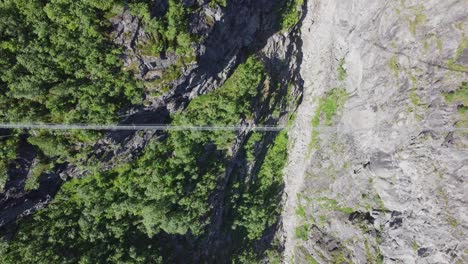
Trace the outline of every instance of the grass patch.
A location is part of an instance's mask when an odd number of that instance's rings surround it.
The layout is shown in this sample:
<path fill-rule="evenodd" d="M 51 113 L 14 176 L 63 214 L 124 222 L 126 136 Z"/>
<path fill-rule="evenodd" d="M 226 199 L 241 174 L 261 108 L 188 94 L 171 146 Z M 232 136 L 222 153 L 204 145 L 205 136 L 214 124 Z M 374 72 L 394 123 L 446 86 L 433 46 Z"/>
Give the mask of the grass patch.
<path fill-rule="evenodd" d="M 414 106 L 417 106 L 421 104 L 421 101 L 418 95 L 413 91 L 412 90 L 409 94 L 409 98 L 411 102 Z"/>
<path fill-rule="evenodd" d="M 338 211 L 348 214 L 354 213 L 352 212 L 356 211 L 352 208 L 348 207 L 343 207 L 339 206 L 337 201 L 335 199 L 331 199 L 326 197 L 321 197 L 316 200 L 319 205 L 321 209 L 326 210 Z"/>
<path fill-rule="evenodd" d="M 319 264 L 319 262 L 311 255 L 307 255 L 306 254 L 305 259 L 307 263 L 308 264 Z"/>
<path fill-rule="evenodd" d="M 447 222 L 450 226 L 454 228 L 458 226 L 459 224 L 458 220 L 454 217 L 450 215 L 448 216 L 447 217 Z"/>
<path fill-rule="evenodd" d="M 301 204 L 299 203 L 297 207 L 295 212 L 297 216 L 301 217 L 301 218 L 305 219 L 306 217 L 305 207 Z"/>
<path fill-rule="evenodd" d="M 327 94 L 320 100 L 319 105 L 312 121 L 312 125 L 317 128 L 322 119 L 324 124 L 328 126 L 332 125 L 332 119 L 340 108 L 343 106 L 347 98 L 347 92 L 343 89 L 335 88 Z"/>
<path fill-rule="evenodd" d="M 408 112 L 412 112 L 415 111 L 417 106 L 421 105 L 421 98 L 416 94 L 417 84 L 417 80 L 415 76 L 412 73 L 410 69 L 403 69 L 405 73 L 408 77 L 409 78 L 411 83 L 410 92 L 408 96 L 409 99 L 412 105 L 413 106 L 409 105 L 408 104 L 406 108 Z"/>
<path fill-rule="evenodd" d="M 379 207 L 380 209 L 385 210 L 387 209 L 384 204 L 383 201 L 379 195 L 377 194 L 374 199 L 374 200 Z"/>
<path fill-rule="evenodd" d="M 365 240 L 365 246 L 366 258 L 368 263 L 383 263 L 383 257 L 378 247 L 377 248 L 374 252 L 376 253 L 372 253 L 367 240 Z"/>
<path fill-rule="evenodd" d="M 301 12 L 300 7 L 304 4 L 304 0 L 291 0 L 286 2 L 286 5 L 282 8 L 281 13 L 281 19 L 280 23 L 281 27 L 282 30 L 286 30 L 292 27 L 298 23 L 300 19 L 301 15 Z"/>
<path fill-rule="evenodd" d="M 304 241 L 307 241 L 310 230 L 310 226 L 307 224 L 305 224 L 295 228 L 295 237 Z"/>
<path fill-rule="evenodd" d="M 312 125 L 313 129 L 312 136 L 311 140 L 309 144 L 309 151 L 313 148 L 318 146 L 318 140 L 319 133 L 316 129 L 322 124 L 329 126 L 333 124 L 332 119 L 337 114 L 338 110 L 342 108 L 348 96 L 345 90 L 341 88 L 335 88 L 332 90 L 319 100 L 319 104 L 312 120 Z"/>
<path fill-rule="evenodd" d="M 31 168 L 30 176 L 26 179 L 25 186 L 25 190 L 33 190 L 38 188 L 39 186 L 39 179 L 42 174 L 45 173 L 51 169 L 51 163 L 43 158 L 39 158 L 37 162 L 34 167 Z"/>
<path fill-rule="evenodd" d="M 332 258 L 332 263 L 336 264 L 349 263 L 349 262 L 344 255 L 342 251 L 338 251 L 340 252 L 334 253 L 332 254 L 333 260 Z"/>
<path fill-rule="evenodd" d="M 394 73 L 396 79 L 397 77 L 398 79 L 399 73 L 398 57 L 394 56 L 390 58 L 387 64 L 388 68 Z"/>
<path fill-rule="evenodd" d="M 424 7 L 421 5 L 412 6 L 407 8 L 403 6 L 407 6 L 404 4 L 402 4 L 402 10 L 409 9 L 409 14 L 405 15 L 404 14 L 404 19 L 407 21 L 409 30 L 414 36 L 416 33 L 417 27 L 427 22 L 427 17 L 424 13 Z"/>
<path fill-rule="evenodd" d="M 464 107 L 468 107 L 468 82 L 462 82 L 460 88 L 453 92 L 445 93 L 444 96 L 445 100 L 450 103 L 455 103 L 459 104 Z"/>
<path fill-rule="evenodd" d="M 408 21 L 409 25 L 409 29 L 412 34 L 415 34 L 416 32 L 417 26 L 418 26 L 425 23 L 427 20 L 427 19 L 426 15 L 422 13 L 417 13 L 419 14 L 415 14 L 415 18 L 412 20 L 410 20 Z"/>
<path fill-rule="evenodd" d="M 443 95 L 445 99 L 448 103 L 455 104 L 457 105 L 457 110 L 459 117 L 460 121 L 457 122 L 456 126 L 459 127 L 467 127 L 468 125 L 468 82 L 462 82 L 460 88 L 453 92 L 445 93 Z M 468 132 L 460 132 L 464 134 Z"/>
<path fill-rule="evenodd" d="M 344 58 L 342 58 L 339 63 L 338 68 L 338 80 L 342 81 L 346 79 L 347 73 L 345 69 L 344 70 L 344 65 L 345 61 Z"/>
<path fill-rule="evenodd" d="M 411 246 L 414 251 L 417 251 L 419 247 L 419 246 L 415 240 L 414 239 L 411 243 Z"/>
<path fill-rule="evenodd" d="M 468 72 L 468 67 L 458 64 L 456 64 L 456 62 L 460 57 L 463 54 L 464 50 L 468 48 L 468 38 L 467 38 L 464 36 L 463 36 L 455 53 L 453 58 L 450 59 L 447 63 L 447 67 L 452 70 L 459 71 Z"/>

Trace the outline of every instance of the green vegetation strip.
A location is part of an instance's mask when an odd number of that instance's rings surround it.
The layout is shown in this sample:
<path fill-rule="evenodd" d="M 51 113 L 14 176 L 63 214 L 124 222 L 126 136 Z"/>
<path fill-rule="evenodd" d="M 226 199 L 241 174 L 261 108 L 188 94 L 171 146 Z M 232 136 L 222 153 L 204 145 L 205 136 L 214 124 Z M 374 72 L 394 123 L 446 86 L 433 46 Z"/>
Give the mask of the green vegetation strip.
<path fill-rule="evenodd" d="M 309 147 L 309 149 L 313 148 L 318 146 L 318 138 L 319 132 L 317 128 L 322 124 L 329 126 L 333 125 L 333 118 L 337 113 L 343 106 L 347 98 L 347 94 L 345 90 L 340 88 L 335 88 L 321 98 L 319 99 L 318 106 L 313 117 L 312 122 L 312 127 L 315 129 L 312 133 L 312 138 Z"/>
<path fill-rule="evenodd" d="M 446 101 L 457 106 L 457 110 L 459 118 L 459 120 L 456 125 L 462 133 L 468 133 L 464 131 L 468 128 L 468 82 L 463 82 L 458 89 L 452 92 L 446 93 L 443 94 L 444 97 Z"/>
<path fill-rule="evenodd" d="M 304 0 L 288 0 L 283 8 L 282 7 L 281 14 L 281 27 L 284 31 L 292 27 L 298 23 L 300 19 L 302 13 L 301 8 L 304 4 Z"/>
<path fill-rule="evenodd" d="M 13 134 L 13 135 L 4 136 L 0 136 L 0 191 L 2 191 L 6 182 L 8 179 L 8 165 L 16 158 L 16 154 L 18 142 L 19 141 L 17 135 Z"/>

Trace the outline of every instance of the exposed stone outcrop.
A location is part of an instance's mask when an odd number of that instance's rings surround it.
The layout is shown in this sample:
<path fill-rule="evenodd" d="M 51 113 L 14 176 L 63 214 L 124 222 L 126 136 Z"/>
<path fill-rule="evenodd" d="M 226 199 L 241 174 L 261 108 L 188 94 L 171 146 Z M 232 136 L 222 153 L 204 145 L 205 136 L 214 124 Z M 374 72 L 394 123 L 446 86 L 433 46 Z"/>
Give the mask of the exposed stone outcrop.
<path fill-rule="evenodd" d="M 461 263 L 467 262 L 467 214 L 466 178 L 468 169 L 468 135 L 455 129 L 459 117 L 456 104 L 445 102 L 443 94 L 458 89 L 467 78 L 468 65 L 466 43 L 468 14 L 465 1 L 333 1 L 311 0 L 307 4 L 307 14 L 302 25 L 303 59 L 301 74 L 304 81 L 304 99 L 297 112 L 297 117 L 289 136 L 294 143 L 289 154 L 289 164 L 285 171 L 285 206 L 283 214 L 283 226 L 285 238 L 285 263 L 309 263 L 313 260 L 323 263 Z M 344 89 L 347 95 L 342 104 L 336 103 L 335 116 L 328 123 L 318 107 L 334 88 Z M 321 125 L 331 125 L 331 128 L 314 135 L 312 121 Z"/>

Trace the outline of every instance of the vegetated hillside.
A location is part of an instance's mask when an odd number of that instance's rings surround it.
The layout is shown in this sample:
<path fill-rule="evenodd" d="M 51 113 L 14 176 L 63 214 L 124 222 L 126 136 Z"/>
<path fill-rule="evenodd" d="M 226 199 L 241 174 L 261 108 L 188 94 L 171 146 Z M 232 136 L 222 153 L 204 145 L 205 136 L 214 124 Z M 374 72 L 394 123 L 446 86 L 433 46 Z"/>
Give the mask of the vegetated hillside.
<path fill-rule="evenodd" d="M 287 132 L 256 132 L 246 129 L 242 131 L 101 132 L 85 131 L 2 130 L 0 136 L 0 230 L 0 262 L 5 263 L 132 263 L 206 262 L 256 262 L 262 259 L 280 260 L 281 246 L 274 238 L 278 223 L 283 185 L 281 170 L 286 163 Z M 298 76 L 295 26 L 300 18 L 302 2 L 270 1 L 71 1 L 65 0 L 33 1 L 1 1 L 0 6 L 0 116 L 1 122 L 103 123 L 169 123 L 175 125 L 287 125 L 301 92 L 295 83 Z"/>
<path fill-rule="evenodd" d="M 468 259 L 466 178 L 468 174 L 468 134 L 460 128 L 466 128 L 468 52 L 467 48 L 468 12 L 465 1 L 332 1 L 312 0 L 307 2 L 307 12 L 302 24 L 303 58 L 300 74 L 304 80 L 304 97 L 289 135 L 290 140 L 296 142 L 290 148 L 288 165 L 285 171 L 285 191 L 287 197 L 282 219 L 285 233 L 285 261 L 292 263 L 466 263 Z M 325 126 L 333 126 L 328 130 L 316 130 Z"/>

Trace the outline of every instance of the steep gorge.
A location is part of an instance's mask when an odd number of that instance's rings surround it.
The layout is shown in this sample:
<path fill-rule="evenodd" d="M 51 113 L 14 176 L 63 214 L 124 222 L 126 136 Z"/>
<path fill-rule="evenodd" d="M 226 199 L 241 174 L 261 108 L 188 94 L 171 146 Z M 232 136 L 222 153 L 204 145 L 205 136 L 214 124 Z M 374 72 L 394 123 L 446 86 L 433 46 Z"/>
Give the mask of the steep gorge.
<path fill-rule="evenodd" d="M 21 258 L 24 262 L 162 263 L 312 263 L 463 263 L 468 261 L 466 177 L 468 170 L 467 97 L 467 3 L 462 0 L 341 1 L 337 0 L 275 1 L 260 0 L 194 1 L 155 0 L 151 1 L 125 1 L 126 5 L 111 9 L 103 22 L 111 29 L 105 35 L 122 48 L 122 72 L 131 74 L 138 85 L 143 84 L 143 101 L 117 111 L 120 124 L 155 123 L 207 125 L 244 125 L 246 130 L 234 132 L 145 131 L 135 132 L 112 131 L 100 134 L 92 143 L 74 142 L 79 158 L 62 159 L 49 156 L 53 166 L 39 175 L 39 186 L 33 190 L 24 188 L 45 152 L 37 142 L 39 131 L 15 131 L 21 137 L 16 158 L 8 163 L 9 177 L 0 198 L 0 260 L 11 264 Z M 187 14 L 188 32 L 176 32 L 182 35 L 191 33 L 193 53 L 188 52 L 180 39 L 171 40 L 173 46 L 162 52 L 152 44 L 165 37 L 151 31 L 162 26 L 170 5 L 182 6 Z M 287 127 L 286 131 L 259 133 L 248 129 L 256 125 L 279 125 Z M 149 6 L 148 14 L 138 9 L 141 2 Z M 38 6 L 49 1 L 36 1 Z M 2 89 L 10 88 L 0 83 Z"/>

